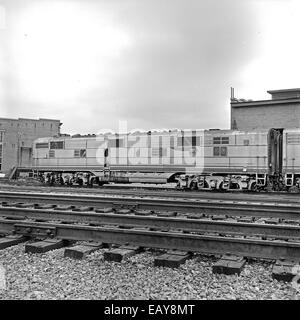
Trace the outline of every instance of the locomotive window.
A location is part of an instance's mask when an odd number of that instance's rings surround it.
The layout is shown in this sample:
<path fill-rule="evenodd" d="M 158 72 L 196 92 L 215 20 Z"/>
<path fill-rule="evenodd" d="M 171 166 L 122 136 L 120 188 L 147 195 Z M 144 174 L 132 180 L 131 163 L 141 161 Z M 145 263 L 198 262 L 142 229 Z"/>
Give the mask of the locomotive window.
<path fill-rule="evenodd" d="M 50 149 L 64 149 L 64 141 L 53 141 L 51 142 L 50 143 Z"/>
<path fill-rule="evenodd" d="M 221 137 L 214 137 L 213 140 L 213 144 L 221 144 Z"/>
<path fill-rule="evenodd" d="M 226 157 L 227 155 L 227 147 L 221 147 L 221 156 L 222 156 Z"/>
<path fill-rule="evenodd" d="M 213 156 L 216 156 L 227 157 L 227 147 L 214 147 L 213 150 Z"/>
<path fill-rule="evenodd" d="M 55 158 L 55 150 L 49 150 L 49 158 Z"/>
<path fill-rule="evenodd" d="M 74 157 L 80 157 L 80 150 L 74 150 Z"/>
<path fill-rule="evenodd" d="M 221 140 L 221 144 L 229 144 L 229 137 L 222 137 Z"/>
<path fill-rule="evenodd" d="M 229 137 L 213 137 L 213 144 L 229 144 Z"/>
<path fill-rule="evenodd" d="M 213 150 L 213 155 L 215 156 L 219 156 L 220 154 L 220 148 L 218 147 L 214 147 Z"/>
<path fill-rule="evenodd" d="M 49 144 L 47 143 L 36 143 L 35 147 L 36 145 L 36 149 L 41 148 L 48 148 Z"/>
<path fill-rule="evenodd" d="M 86 156 L 86 149 L 77 149 L 75 150 L 74 151 L 74 157 L 76 157 L 85 158 Z"/>

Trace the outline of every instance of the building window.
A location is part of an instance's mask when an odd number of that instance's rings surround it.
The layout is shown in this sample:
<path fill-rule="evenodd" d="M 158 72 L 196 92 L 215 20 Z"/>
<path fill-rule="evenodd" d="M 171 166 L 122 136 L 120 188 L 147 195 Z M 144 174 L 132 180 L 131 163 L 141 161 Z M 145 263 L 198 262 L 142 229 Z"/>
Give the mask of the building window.
<path fill-rule="evenodd" d="M 213 137 L 213 144 L 229 144 L 229 137 Z"/>
<path fill-rule="evenodd" d="M 3 132 L 0 132 L 0 142 L 3 142 Z"/>
<path fill-rule="evenodd" d="M 52 129 L 53 128 L 53 124 L 50 124 L 50 128 Z"/>
<path fill-rule="evenodd" d="M 227 157 L 227 147 L 213 147 L 213 156 L 216 156 Z"/>
<path fill-rule="evenodd" d="M 74 150 L 74 157 L 81 158 L 86 158 L 86 149 L 76 149 L 78 150 Z"/>
<path fill-rule="evenodd" d="M 36 143 L 35 147 L 37 148 L 35 149 L 44 148 L 48 148 L 49 146 L 49 144 L 47 143 Z"/>
<path fill-rule="evenodd" d="M 15 148 L 15 144 L 12 144 L 12 148 Z"/>
<path fill-rule="evenodd" d="M 49 158 L 55 158 L 55 150 L 49 150 Z"/>
<path fill-rule="evenodd" d="M 50 143 L 50 149 L 64 149 L 64 141 L 53 141 L 51 142 Z"/>

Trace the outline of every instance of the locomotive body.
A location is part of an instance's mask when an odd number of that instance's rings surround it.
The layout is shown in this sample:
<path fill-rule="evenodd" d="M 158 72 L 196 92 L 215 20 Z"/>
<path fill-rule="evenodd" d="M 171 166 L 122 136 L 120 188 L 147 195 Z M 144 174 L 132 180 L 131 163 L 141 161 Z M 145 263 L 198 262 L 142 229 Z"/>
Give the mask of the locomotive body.
<path fill-rule="evenodd" d="M 274 189 L 297 187 L 300 170 L 300 129 L 273 129 L 248 132 L 216 129 L 214 130 L 174 130 L 139 132 L 124 134 L 109 133 L 105 134 L 84 136 L 41 138 L 35 141 L 33 151 L 33 169 L 43 174 L 59 175 L 61 183 L 78 179 L 92 184 L 95 182 L 101 185 L 108 182 L 129 183 L 135 182 L 148 183 L 158 183 L 177 182 L 178 188 L 205 189 L 241 189 L 254 190 L 267 187 Z"/>

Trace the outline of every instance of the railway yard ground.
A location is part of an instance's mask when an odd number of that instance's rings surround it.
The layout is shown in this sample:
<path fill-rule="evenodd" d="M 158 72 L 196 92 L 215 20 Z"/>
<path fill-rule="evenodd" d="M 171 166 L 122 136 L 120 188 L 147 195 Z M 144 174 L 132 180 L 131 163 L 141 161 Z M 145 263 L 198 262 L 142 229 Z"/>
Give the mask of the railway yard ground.
<path fill-rule="evenodd" d="M 298 280 L 300 253 L 300 199 L 298 194 L 274 193 L 238 193 L 186 192 L 163 189 L 134 187 L 123 188 L 119 186 L 92 189 L 80 188 L 49 187 L 36 184 L 12 183 L 0 182 L 0 278 L 0 300 L 31 300 L 57 300 L 84 299 L 91 300 L 148 299 L 243 300 L 300 300 L 300 290 Z M 96 247 L 81 259 L 66 254 L 69 248 L 81 248 Z M 216 266 L 227 257 L 229 261 L 221 271 Z M 223 270 L 231 265 L 235 266 L 233 274 Z M 277 276 L 274 267 L 279 264 Z M 38 242 L 43 243 L 42 247 L 35 246 Z M 288 273 L 291 268 L 293 272 L 292 278 Z M 53 249 L 39 250 L 45 246 Z"/>

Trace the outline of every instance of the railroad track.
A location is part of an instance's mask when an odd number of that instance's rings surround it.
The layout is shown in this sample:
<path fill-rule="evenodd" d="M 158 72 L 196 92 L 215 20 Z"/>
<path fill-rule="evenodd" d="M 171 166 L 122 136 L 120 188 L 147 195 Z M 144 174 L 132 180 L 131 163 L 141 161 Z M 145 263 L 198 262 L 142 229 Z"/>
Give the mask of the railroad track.
<path fill-rule="evenodd" d="M 285 258 L 297 260 L 300 256 L 300 221 L 291 222 L 282 220 L 280 224 L 268 224 L 268 220 L 254 219 L 244 222 L 238 219 L 215 220 L 214 217 L 201 217 L 193 215 L 181 216 L 171 216 L 164 212 L 143 211 L 134 209 L 99 208 L 92 212 L 91 208 L 76 208 L 73 201 L 73 206 L 63 207 L 53 205 L 13 204 L 2 203 L 0 207 L 0 234 L 14 234 L 32 238 L 44 238 L 48 237 L 67 240 L 101 241 L 105 243 L 128 244 L 128 243 L 143 247 L 183 250 L 193 252 L 216 254 L 228 253 L 250 257 L 273 259 Z"/>
<path fill-rule="evenodd" d="M 180 199 L 133 197 L 125 196 L 114 197 L 110 195 L 102 196 L 32 193 L 10 192 L 0 192 L 0 234 L 20 236 L 26 239 L 43 239 L 50 238 L 67 241 L 93 241 L 110 244 L 125 245 L 129 244 L 139 247 L 179 250 L 187 252 L 192 252 L 221 255 L 225 253 L 238 256 L 277 260 L 284 259 L 299 261 L 300 253 L 300 206 L 289 204 L 193 199 Z"/>
<path fill-rule="evenodd" d="M 243 216 L 262 217 L 297 220 L 300 220 L 300 205 L 289 203 L 266 202 L 252 201 L 241 201 L 209 199 L 195 199 L 157 198 L 136 196 L 108 195 L 83 195 L 58 194 L 10 192 L 4 192 L 0 191 L 0 201 L 5 202 L 20 202 L 41 204 L 64 205 L 71 205 L 88 207 L 88 210 L 107 207 L 130 209 L 131 210 L 148 210 L 195 214 L 198 215 L 221 215 L 229 217 Z"/>
<path fill-rule="evenodd" d="M 252 201 L 276 202 L 281 203 L 300 203 L 300 197 L 296 194 L 273 192 L 265 193 L 267 192 L 257 193 L 248 193 L 236 191 L 221 192 L 201 191 L 178 191 L 171 189 L 161 189 L 163 188 L 156 189 L 152 188 L 132 187 L 123 188 L 119 186 L 115 187 L 109 186 L 98 188 L 68 187 L 58 186 L 49 187 L 44 185 L 40 186 L 22 186 L 0 185 L 0 190 L 7 191 L 34 192 L 59 193 L 68 193 L 102 195 L 118 195 L 156 197 L 171 197 L 191 199 L 208 199 L 212 200 L 216 199 L 221 200 Z"/>

